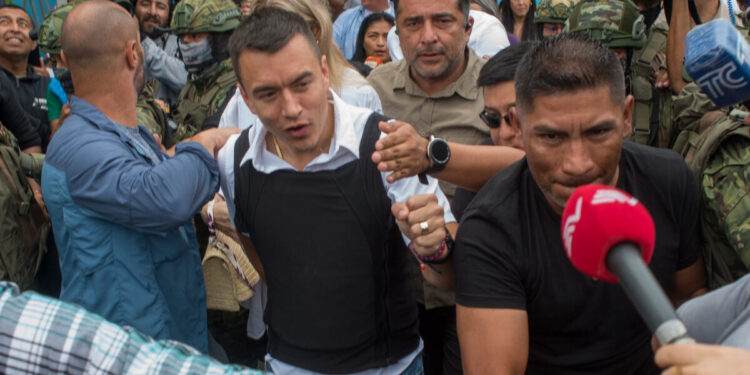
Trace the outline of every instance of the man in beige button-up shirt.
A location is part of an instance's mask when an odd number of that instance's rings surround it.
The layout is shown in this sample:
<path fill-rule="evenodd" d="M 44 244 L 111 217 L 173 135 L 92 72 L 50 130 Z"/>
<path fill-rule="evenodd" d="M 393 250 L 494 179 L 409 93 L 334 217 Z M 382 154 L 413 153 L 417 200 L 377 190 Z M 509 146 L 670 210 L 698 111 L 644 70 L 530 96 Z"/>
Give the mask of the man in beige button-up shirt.
<path fill-rule="evenodd" d="M 385 115 L 411 124 L 423 136 L 436 135 L 449 141 L 471 144 L 480 144 L 489 138 L 489 128 L 478 116 L 484 107 L 483 91 L 475 85 L 483 62 L 467 45 L 473 21 L 468 15 L 469 0 L 394 0 L 396 23 L 404 58 L 398 62 L 384 65 L 372 71 L 368 79 L 379 94 Z M 420 332 L 425 342 L 424 361 L 426 374 L 461 373 L 460 353 L 455 328 L 454 294 L 442 291 L 422 280 L 415 261 L 415 275 L 419 284 L 418 301 L 420 305 Z M 441 182 L 444 192 L 451 200 L 456 186 Z"/>

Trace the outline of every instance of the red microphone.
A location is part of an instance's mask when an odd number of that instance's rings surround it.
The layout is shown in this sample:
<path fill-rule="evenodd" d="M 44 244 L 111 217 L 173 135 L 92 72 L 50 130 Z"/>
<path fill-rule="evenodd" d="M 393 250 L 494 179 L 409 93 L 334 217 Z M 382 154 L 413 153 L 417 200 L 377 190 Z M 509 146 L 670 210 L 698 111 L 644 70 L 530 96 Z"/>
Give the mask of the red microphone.
<path fill-rule="evenodd" d="M 618 189 L 602 185 L 585 185 L 576 189 L 568 200 L 562 216 L 561 227 L 563 243 L 567 254 L 573 265 L 581 272 L 596 279 L 608 282 L 619 282 L 647 325 L 657 338 L 661 345 L 678 342 L 694 342 L 687 335 L 687 330 L 683 323 L 679 320 L 671 303 L 646 264 L 650 261 L 654 251 L 655 233 L 654 222 L 646 208 L 634 197 Z"/>

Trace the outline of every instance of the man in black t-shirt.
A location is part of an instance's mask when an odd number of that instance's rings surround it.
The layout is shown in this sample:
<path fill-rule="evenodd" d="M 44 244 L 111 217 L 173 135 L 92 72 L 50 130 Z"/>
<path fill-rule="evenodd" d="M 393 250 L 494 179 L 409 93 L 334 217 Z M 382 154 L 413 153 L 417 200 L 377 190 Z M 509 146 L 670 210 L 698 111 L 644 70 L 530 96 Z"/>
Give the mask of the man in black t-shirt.
<path fill-rule="evenodd" d="M 458 330 L 465 372 L 503 374 L 658 374 L 649 343 L 651 334 L 619 285 L 596 281 L 578 272 L 566 257 L 560 235 L 560 215 L 567 200 L 577 186 L 593 183 L 615 186 L 637 197 L 653 216 L 656 228 L 656 246 L 650 267 L 675 305 L 704 291 L 705 277 L 698 249 L 698 189 L 687 167 L 676 154 L 622 141 L 630 135 L 633 98 L 625 95 L 623 72 L 616 55 L 599 43 L 586 37 L 563 34 L 534 46 L 520 63 L 516 76 L 516 108 L 510 111 L 511 121 L 522 129 L 527 157 L 491 178 L 467 209 L 458 232 L 455 260 Z"/>

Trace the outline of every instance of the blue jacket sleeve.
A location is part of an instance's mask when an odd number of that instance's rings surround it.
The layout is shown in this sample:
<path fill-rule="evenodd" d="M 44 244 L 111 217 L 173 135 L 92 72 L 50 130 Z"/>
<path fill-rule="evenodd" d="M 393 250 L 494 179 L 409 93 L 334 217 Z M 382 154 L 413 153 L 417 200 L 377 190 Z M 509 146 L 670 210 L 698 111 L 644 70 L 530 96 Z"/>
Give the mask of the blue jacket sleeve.
<path fill-rule="evenodd" d="M 165 160 L 156 166 L 152 166 L 143 159 L 135 157 L 125 144 L 114 139 L 99 139 L 85 143 L 78 152 L 73 152 L 67 164 L 67 184 L 71 197 L 76 204 L 100 215 L 107 220 L 145 232 L 158 233 L 173 229 L 186 223 L 218 190 L 219 182 L 218 164 L 200 144 L 191 142 L 179 144 L 174 157 Z"/>

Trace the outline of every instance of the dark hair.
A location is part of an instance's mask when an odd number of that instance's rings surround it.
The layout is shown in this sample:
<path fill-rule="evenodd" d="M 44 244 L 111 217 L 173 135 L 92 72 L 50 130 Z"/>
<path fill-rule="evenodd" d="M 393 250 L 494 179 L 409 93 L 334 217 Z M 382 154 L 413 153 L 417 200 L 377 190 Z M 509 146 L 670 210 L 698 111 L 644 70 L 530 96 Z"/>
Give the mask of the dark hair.
<path fill-rule="evenodd" d="M 524 19 L 522 31 L 523 34 L 521 40 L 524 41 L 537 39 L 537 28 L 534 23 L 534 15 L 536 8 L 536 0 L 530 0 L 530 7 Z M 502 0 L 500 4 L 500 19 L 505 28 L 507 33 L 512 34 L 514 33 L 515 20 L 510 4 L 510 0 Z"/>
<path fill-rule="evenodd" d="M 522 42 L 508 47 L 500 51 L 494 56 L 481 68 L 477 82 L 478 87 L 488 86 L 510 81 L 514 81 L 517 67 L 523 57 L 529 49 L 533 46 L 534 42 Z"/>
<path fill-rule="evenodd" d="M 456 0 L 457 4 L 457 8 L 464 16 L 464 22 L 468 22 L 469 11 L 470 7 L 470 0 Z M 392 0 L 394 13 L 396 18 L 398 18 L 399 5 L 400 1 L 398 0 Z"/>
<path fill-rule="evenodd" d="M 482 9 L 482 11 L 495 17 L 499 19 L 499 6 L 495 0 L 470 0 L 470 4 L 475 4 L 479 5 Z"/>
<path fill-rule="evenodd" d="M 34 20 L 28 11 L 24 8 L 20 6 L 10 3 L 3 3 L 1 4 L 0 5 L 0 9 L 7 8 L 17 9 L 23 11 L 29 18 L 31 22 L 32 28 L 36 28 Z"/>
<path fill-rule="evenodd" d="M 213 60 L 219 63 L 230 57 L 228 46 L 229 40 L 232 34 L 232 30 L 221 32 L 213 32 L 209 33 L 208 38 L 209 44 L 211 47 L 211 52 Z"/>
<path fill-rule="evenodd" d="M 369 15 L 363 20 L 357 37 L 355 52 L 351 60 L 359 62 L 364 62 L 367 57 L 366 51 L 364 49 L 364 39 L 367 31 L 371 25 L 379 21 L 387 21 L 392 27 L 394 24 L 394 18 L 389 14 L 382 12 L 377 12 Z"/>
<path fill-rule="evenodd" d="M 240 70 L 238 61 L 240 53 L 246 50 L 253 50 L 268 53 L 274 53 L 286 46 L 293 37 L 299 34 L 305 37 L 316 56 L 320 61 L 321 54 L 316 41 L 308 25 L 302 17 L 294 13 L 283 10 L 276 7 L 264 6 L 251 13 L 233 32 L 229 40 L 229 50 L 235 72 L 241 83 Z"/>
<path fill-rule="evenodd" d="M 543 40 L 533 45 L 520 62 L 515 75 L 515 84 L 517 108 L 520 113 L 533 110 L 534 98 L 539 96 L 556 95 L 586 89 L 593 89 L 605 85 L 609 86 L 612 103 L 619 104 L 625 100 L 625 79 L 621 63 L 616 54 L 599 41 L 579 33 L 572 34 L 564 33 Z"/>

